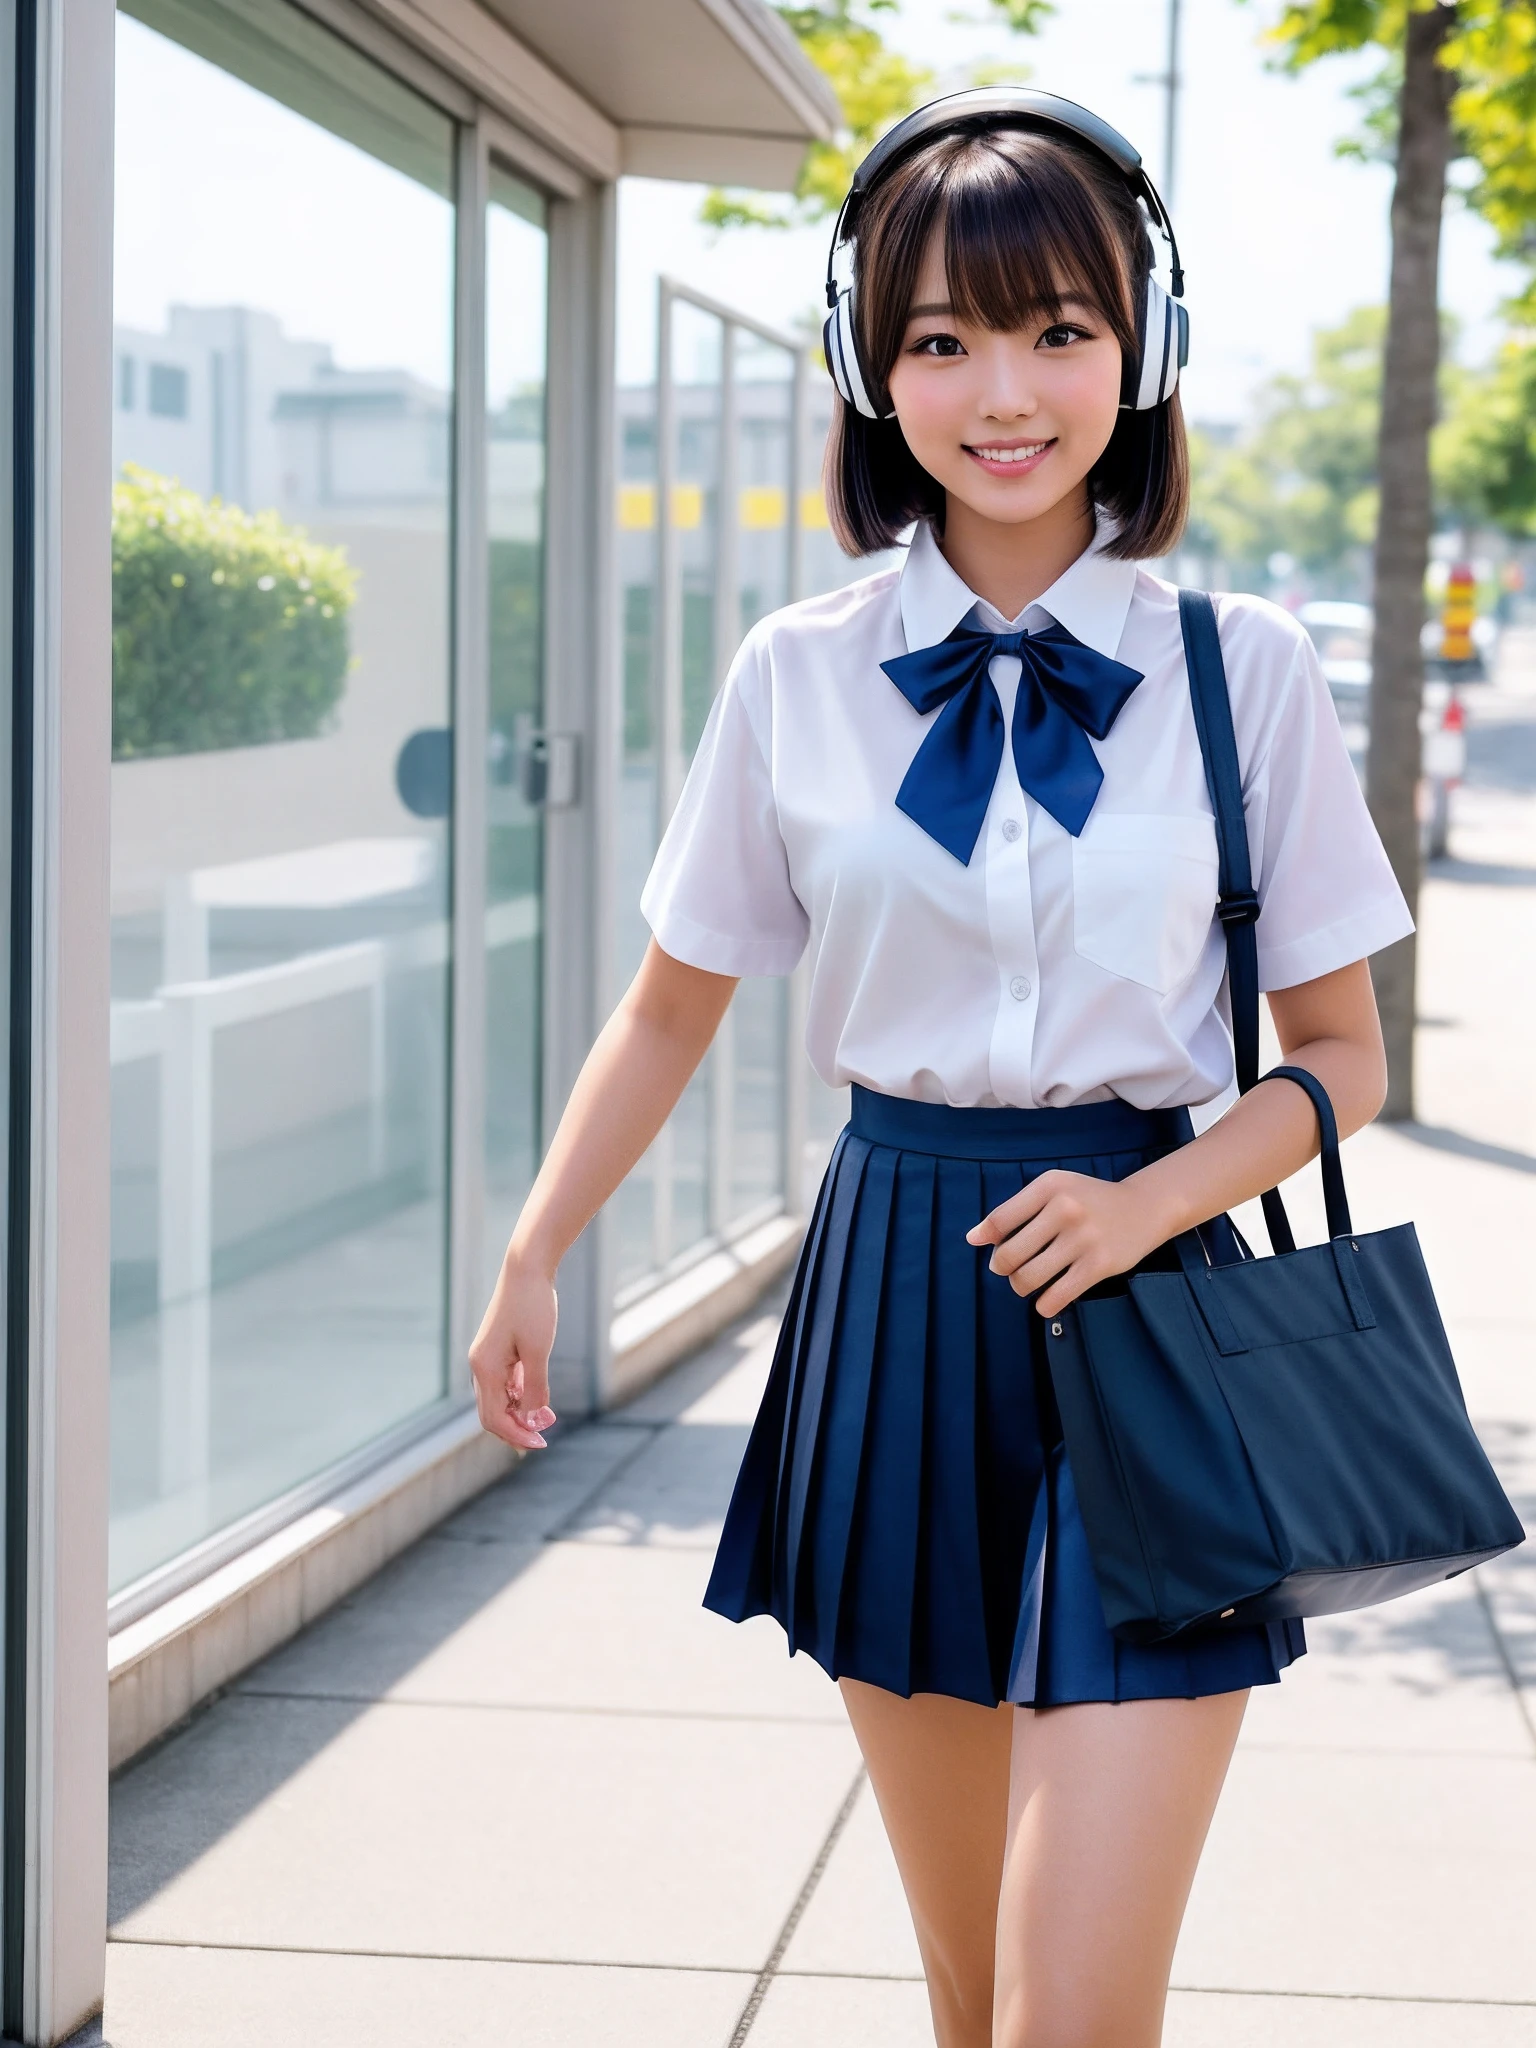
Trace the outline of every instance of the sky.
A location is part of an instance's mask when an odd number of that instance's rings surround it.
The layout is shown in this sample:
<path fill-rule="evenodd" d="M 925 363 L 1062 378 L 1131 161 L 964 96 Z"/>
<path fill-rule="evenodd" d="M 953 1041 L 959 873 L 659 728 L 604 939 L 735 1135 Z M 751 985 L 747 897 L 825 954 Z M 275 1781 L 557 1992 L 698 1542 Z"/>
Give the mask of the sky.
<path fill-rule="evenodd" d="M 452 228 L 448 203 L 126 17 L 119 16 L 117 319 L 158 330 L 171 303 L 256 305 L 277 314 L 291 336 L 329 342 L 343 367 L 401 366 L 441 386 L 449 359 Z M 1193 349 L 1184 389 L 1192 419 L 1239 420 L 1257 383 L 1279 371 L 1304 368 L 1312 330 L 1386 294 L 1388 170 L 1337 159 L 1333 145 L 1358 119 L 1347 90 L 1369 67 L 1359 59 L 1333 60 L 1297 80 L 1270 71 L 1257 38 L 1276 0 L 1184 0 L 1182 121 L 1173 209 L 1188 280 Z M 1137 79 L 1164 66 L 1165 0 L 1062 0 L 1044 36 L 1012 40 L 1002 27 L 956 21 L 957 0 L 904 0 L 900 15 L 882 17 L 889 40 L 937 74 L 936 91 L 964 82 L 963 67 L 989 57 L 1027 61 L 1036 83 L 1088 104 L 1126 132 L 1162 179 L 1163 100 L 1160 87 Z M 667 272 L 776 325 L 819 308 L 828 229 L 711 231 L 698 222 L 702 187 L 630 179 L 620 199 L 620 378 L 634 382 L 653 373 L 656 275 Z M 1490 259 L 1488 230 L 1454 207 L 1446 216 L 1443 299 L 1459 318 L 1467 359 L 1485 356 L 1498 336 L 1497 307 L 1515 281 Z M 538 372 L 542 347 L 531 323 L 522 353 L 512 317 L 501 318 L 499 382 Z M 542 297 L 521 281 L 508 300 L 535 307 Z"/>
<path fill-rule="evenodd" d="M 1305 368 L 1311 331 L 1387 294 L 1390 171 L 1337 158 L 1333 145 L 1359 123 L 1348 89 L 1371 69 L 1369 58 L 1331 59 L 1299 79 L 1275 74 L 1258 42 L 1277 9 L 1271 0 L 1183 0 L 1181 132 L 1172 211 L 1186 271 L 1192 333 L 1184 396 L 1190 417 L 1207 422 L 1241 419 L 1255 384 L 1280 371 Z M 1166 0 L 1058 0 L 1058 14 L 1038 38 L 1011 38 L 1001 27 L 965 27 L 956 0 L 905 0 L 899 17 L 881 17 L 887 40 L 938 74 L 938 91 L 966 83 L 962 67 L 989 56 L 1027 62 L 1033 83 L 1090 106 L 1128 134 L 1161 184 L 1164 120 L 1162 88 L 1136 79 L 1165 69 Z M 717 235 L 698 225 L 699 189 L 635 181 L 623 197 L 620 364 L 631 376 L 649 369 L 654 272 L 663 269 L 763 318 L 778 322 L 821 305 L 827 229 L 737 230 Z M 1445 218 L 1443 300 L 1458 315 L 1466 358 L 1485 356 L 1498 338 L 1498 303 L 1515 289 L 1515 276 L 1491 259 L 1489 232 L 1476 218 L 1454 207 Z"/>

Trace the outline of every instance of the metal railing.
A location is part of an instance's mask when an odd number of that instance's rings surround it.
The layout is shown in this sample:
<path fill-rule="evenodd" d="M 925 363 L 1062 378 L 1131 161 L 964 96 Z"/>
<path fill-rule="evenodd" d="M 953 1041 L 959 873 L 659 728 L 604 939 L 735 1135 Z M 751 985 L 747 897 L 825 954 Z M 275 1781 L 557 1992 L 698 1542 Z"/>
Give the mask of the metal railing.
<path fill-rule="evenodd" d="M 753 619 L 804 593 L 806 521 L 821 505 L 807 506 L 812 360 L 804 339 L 761 322 L 670 278 L 658 280 L 654 496 L 649 503 L 655 530 L 653 641 L 657 834 L 677 804 L 703 717 Z M 679 1217 L 679 1119 L 668 1121 L 640 1171 L 650 1177 L 652 1272 L 625 1290 L 622 1300 L 787 1206 L 798 1206 L 800 1165 L 805 1148 L 808 1071 L 800 1049 L 800 982 L 745 985 L 725 1018 L 697 1082 L 707 1101 L 705 1229 L 689 1231 Z M 755 1202 L 741 1200 L 743 1146 L 749 1137 L 761 1150 L 766 1132 L 742 1130 L 744 1010 L 751 1005 L 757 1041 L 770 1032 L 775 1040 L 777 1173 Z M 706 363 L 679 362 L 689 338 Z"/>

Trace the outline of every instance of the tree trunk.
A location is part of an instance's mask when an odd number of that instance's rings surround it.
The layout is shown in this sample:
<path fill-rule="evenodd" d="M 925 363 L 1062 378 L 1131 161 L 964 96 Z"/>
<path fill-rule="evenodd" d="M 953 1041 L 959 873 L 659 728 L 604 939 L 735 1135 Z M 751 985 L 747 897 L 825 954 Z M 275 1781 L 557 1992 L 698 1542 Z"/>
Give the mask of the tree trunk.
<path fill-rule="evenodd" d="M 1438 2 L 1408 15 L 1396 176 L 1392 205 L 1389 316 L 1383 371 L 1379 456 L 1380 508 L 1375 553 L 1373 634 L 1367 784 L 1371 812 L 1411 911 L 1417 912 L 1420 860 L 1416 800 L 1420 769 L 1419 713 L 1424 686 L 1420 639 L 1432 514 L 1428 440 L 1435 419 L 1439 352 L 1438 257 L 1451 134 L 1449 111 L 1456 80 L 1437 60 L 1454 20 L 1454 6 Z M 1389 1082 L 1383 1117 L 1402 1121 L 1414 1116 L 1414 1073 L 1416 946 L 1411 936 L 1374 957 L 1372 968 L 1387 1050 Z"/>

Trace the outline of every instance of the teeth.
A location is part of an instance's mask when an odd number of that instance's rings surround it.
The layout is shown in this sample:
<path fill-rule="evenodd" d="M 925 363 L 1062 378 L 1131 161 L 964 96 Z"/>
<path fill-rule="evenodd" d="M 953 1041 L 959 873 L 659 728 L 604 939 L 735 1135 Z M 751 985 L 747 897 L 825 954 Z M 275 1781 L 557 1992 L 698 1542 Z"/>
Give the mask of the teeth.
<path fill-rule="evenodd" d="M 1001 463 L 1020 462 L 1030 459 L 1039 453 L 1050 444 L 1044 441 L 1010 449 L 979 447 L 973 451 L 982 459 Z"/>

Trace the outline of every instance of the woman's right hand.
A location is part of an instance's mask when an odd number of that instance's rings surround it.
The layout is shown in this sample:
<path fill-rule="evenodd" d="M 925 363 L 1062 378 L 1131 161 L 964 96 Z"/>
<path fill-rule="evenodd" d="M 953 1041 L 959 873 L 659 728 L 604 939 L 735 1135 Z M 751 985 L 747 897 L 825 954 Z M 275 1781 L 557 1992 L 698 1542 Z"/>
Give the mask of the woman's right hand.
<path fill-rule="evenodd" d="M 480 1422 L 483 1428 L 517 1449 L 546 1448 L 545 1430 L 556 1421 L 555 1413 L 548 1403 L 548 1365 L 557 1326 L 557 1297 L 552 1275 L 523 1265 L 509 1251 L 484 1318 L 469 1353 Z"/>

